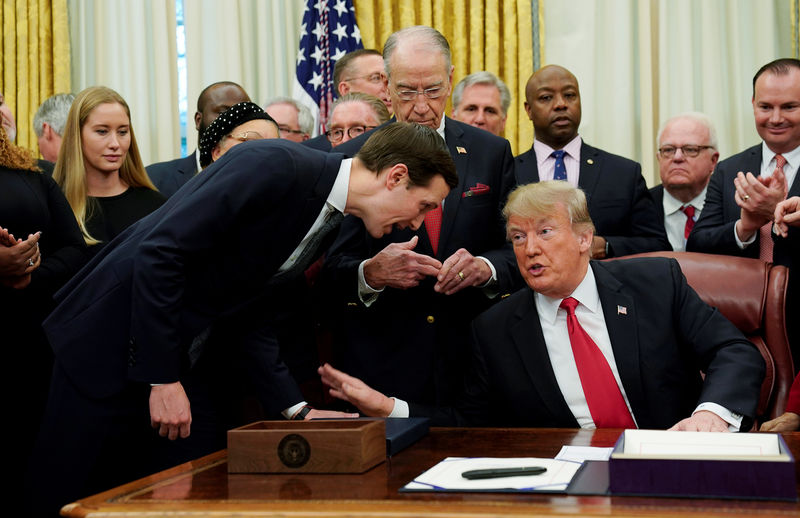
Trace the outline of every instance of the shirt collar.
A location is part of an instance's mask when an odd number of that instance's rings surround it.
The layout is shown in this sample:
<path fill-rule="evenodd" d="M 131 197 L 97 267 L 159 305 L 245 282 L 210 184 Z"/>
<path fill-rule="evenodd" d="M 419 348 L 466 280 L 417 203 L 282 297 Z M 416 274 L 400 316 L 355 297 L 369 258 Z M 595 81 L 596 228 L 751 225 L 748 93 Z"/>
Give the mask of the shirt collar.
<path fill-rule="evenodd" d="M 786 160 L 788 165 L 794 170 L 798 169 L 798 165 L 800 165 L 800 146 L 799 146 L 790 151 L 781 154 Z M 766 165 L 771 163 L 777 153 L 773 151 L 767 146 L 766 142 L 762 142 L 762 163 Z"/>
<path fill-rule="evenodd" d="M 326 201 L 328 206 L 344 214 L 347 201 L 349 182 L 353 158 L 346 158 L 342 160 L 336 179 Z"/>
<path fill-rule="evenodd" d="M 685 205 L 691 205 L 698 211 L 702 211 L 704 204 L 707 189 L 707 185 L 699 195 L 691 200 L 686 204 L 674 197 L 664 188 L 663 206 L 665 215 L 671 215 L 678 211 Z"/>
<path fill-rule="evenodd" d="M 548 145 L 538 140 L 534 139 L 533 147 L 537 160 L 537 165 L 541 168 L 545 160 L 547 160 L 555 150 Z M 562 148 L 567 153 L 565 154 L 576 160 L 579 160 L 582 141 L 580 135 L 578 135 Z"/>
<path fill-rule="evenodd" d="M 436 131 L 442 138 L 442 139 L 446 141 L 444 127 L 445 129 L 445 122 L 446 118 L 443 114 L 440 121 L 440 124 Z"/>
<path fill-rule="evenodd" d="M 595 313 L 599 311 L 600 307 L 600 301 L 595 279 L 591 265 L 588 265 L 586 274 L 581 282 L 570 296 L 576 299 L 591 312 Z M 563 299 L 549 297 L 535 292 L 535 300 L 540 319 L 551 324 L 555 323 L 558 309 Z"/>

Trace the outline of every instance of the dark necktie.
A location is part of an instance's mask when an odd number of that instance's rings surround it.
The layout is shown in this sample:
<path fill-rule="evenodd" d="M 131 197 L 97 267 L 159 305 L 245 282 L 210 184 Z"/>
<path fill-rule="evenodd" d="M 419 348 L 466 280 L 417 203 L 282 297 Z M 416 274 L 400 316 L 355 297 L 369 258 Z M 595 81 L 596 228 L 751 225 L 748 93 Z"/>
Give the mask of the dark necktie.
<path fill-rule="evenodd" d="M 688 239 L 689 235 L 695 224 L 694 216 L 695 214 L 695 208 L 691 205 L 684 205 L 680 210 L 684 212 L 687 218 L 685 225 L 684 232 L 684 240 Z"/>
<path fill-rule="evenodd" d="M 554 174 L 553 179 L 567 181 L 567 175 L 564 160 L 565 150 L 558 150 L 552 152 L 551 156 L 555 157 L 555 161 Z"/>
<path fill-rule="evenodd" d="M 759 229 L 759 258 L 768 262 L 773 262 L 773 251 L 774 245 L 771 234 L 772 234 L 772 230 L 773 222 L 770 220 Z M 783 167 L 786 165 L 787 161 L 782 155 L 778 154 L 775 156 L 776 166 L 773 175 L 779 171 L 783 172 Z"/>
<path fill-rule="evenodd" d="M 595 343 L 578 322 L 575 312 L 578 301 L 572 297 L 568 297 L 561 302 L 560 307 L 567 311 L 567 321 L 568 333 L 582 386 L 592 418 L 597 428 L 636 428 L 635 424 L 614 376 L 606 359 Z"/>

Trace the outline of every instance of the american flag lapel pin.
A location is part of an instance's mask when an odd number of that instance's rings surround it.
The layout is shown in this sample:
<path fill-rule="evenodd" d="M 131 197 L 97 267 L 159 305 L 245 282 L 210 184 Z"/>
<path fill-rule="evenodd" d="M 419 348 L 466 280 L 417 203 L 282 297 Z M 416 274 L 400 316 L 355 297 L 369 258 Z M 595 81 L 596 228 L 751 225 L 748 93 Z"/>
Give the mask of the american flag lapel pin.
<path fill-rule="evenodd" d="M 459 154 L 467 154 L 467 152 L 465 148 L 460 146 L 457 146 L 456 149 Z"/>
<path fill-rule="evenodd" d="M 624 306 L 617 305 L 617 314 L 620 315 L 627 315 L 627 308 Z"/>

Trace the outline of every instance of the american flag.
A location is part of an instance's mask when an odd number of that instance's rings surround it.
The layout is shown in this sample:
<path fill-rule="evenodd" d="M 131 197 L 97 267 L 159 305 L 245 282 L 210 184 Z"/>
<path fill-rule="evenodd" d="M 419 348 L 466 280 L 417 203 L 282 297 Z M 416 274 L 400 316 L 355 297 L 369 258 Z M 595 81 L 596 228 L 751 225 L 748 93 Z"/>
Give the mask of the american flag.
<path fill-rule="evenodd" d="M 324 132 L 329 114 L 329 110 L 336 93 L 333 83 L 333 71 L 335 62 L 347 53 L 363 47 L 360 32 L 357 25 L 352 0 L 306 0 L 301 29 L 299 48 L 296 60 L 296 80 L 294 86 L 293 97 L 310 108 L 315 117 L 315 135 Z"/>

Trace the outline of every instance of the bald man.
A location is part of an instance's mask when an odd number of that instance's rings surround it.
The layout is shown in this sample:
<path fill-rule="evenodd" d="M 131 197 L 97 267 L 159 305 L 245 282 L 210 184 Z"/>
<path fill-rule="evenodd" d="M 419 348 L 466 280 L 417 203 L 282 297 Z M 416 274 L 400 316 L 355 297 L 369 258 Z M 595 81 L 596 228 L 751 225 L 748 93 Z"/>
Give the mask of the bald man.
<path fill-rule="evenodd" d="M 578 81 L 570 71 L 558 65 L 548 65 L 540 69 L 531 76 L 527 83 L 525 109 L 534 126 L 535 138 L 532 148 L 515 158 L 517 183 L 523 184 L 547 180 L 564 180 L 586 192 L 590 215 L 596 227 L 591 249 L 592 258 L 599 259 L 660 250 L 671 250 L 653 200 L 642 177 L 640 163 L 594 148 L 583 142 L 578 133 L 581 117 L 581 107 Z"/>

